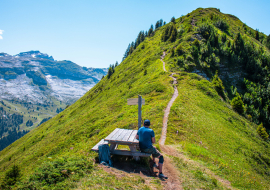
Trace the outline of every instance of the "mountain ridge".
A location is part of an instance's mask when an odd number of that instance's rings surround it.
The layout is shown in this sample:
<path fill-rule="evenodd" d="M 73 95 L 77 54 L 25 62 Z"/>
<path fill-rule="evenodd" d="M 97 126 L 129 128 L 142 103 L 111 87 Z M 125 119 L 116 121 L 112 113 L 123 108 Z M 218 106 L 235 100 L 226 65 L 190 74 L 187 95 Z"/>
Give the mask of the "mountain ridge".
<path fill-rule="evenodd" d="M 134 47 L 132 47 L 122 63 L 116 67 L 110 67 L 111 74 L 104 78 L 81 98 L 58 115 L 44 123 L 5 149 L 0 152 L 0 166 L 2 173 L 7 170 L 15 163 L 21 168 L 24 175 L 22 181 L 17 183 L 13 188 L 80 188 L 84 189 L 107 188 L 161 189 L 165 186 L 163 181 L 117 170 L 122 176 L 118 176 L 114 173 L 107 173 L 105 169 L 96 165 L 94 160 L 97 154 L 89 151 L 98 142 L 116 128 L 137 129 L 137 106 L 127 106 L 127 98 L 135 98 L 138 94 L 142 95 L 146 103 L 142 108 L 143 119 L 150 119 L 156 135 L 156 139 L 160 139 L 163 123 L 164 111 L 173 94 L 173 80 L 170 76 L 172 72 L 177 80 L 176 86 L 179 94 L 172 106 L 169 117 L 165 149 L 173 149 L 173 155 L 164 150 L 165 162 L 170 162 L 178 172 L 177 176 L 182 188 L 189 189 L 227 189 L 231 187 L 237 189 L 266 189 L 270 187 L 269 181 L 270 169 L 269 156 L 270 150 L 269 142 L 262 139 L 256 130 L 257 126 L 254 120 L 250 118 L 244 113 L 238 113 L 231 104 L 231 100 L 239 95 L 235 88 L 229 92 L 219 91 L 222 86 L 222 82 L 219 87 L 214 81 L 214 75 L 219 82 L 216 72 L 219 68 L 220 62 L 228 61 L 228 72 L 234 74 L 241 63 L 248 63 L 252 68 L 254 63 L 243 61 L 246 55 L 236 51 L 245 43 L 256 52 L 261 52 L 258 48 L 260 41 L 253 41 L 256 34 L 255 30 L 244 32 L 245 25 L 238 20 L 234 21 L 224 15 L 217 9 L 203 9 L 199 8 L 192 12 L 154 30 Z M 58 170 L 57 175 L 64 177 L 56 182 L 43 181 L 37 176 L 52 177 L 56 168 L 52 166 L 63 161 L 73 166 L 74 162 L 65 158 L 74 157 L 87 160 L 92 165 L 93 169 L 81 171 L 82 177 L 77 177 L 71 173 L 75 171 L 70 169 L 68 178 Z M 165 50 L 166 54 L 163 60 L 166 64 L 167 73 L 163 71 L 163 64 L 160 58 Z M 192 72 L 197 68 L 211 80 Z M 230 81 L 223 80 L 226 90 L 230 89 Z M 266 46 L 262 45 L 266 58 L 269 51 Z M 266 40 L 266 35 L 259 34 L 259 39 Z M 123 165 L 129 161 L 118 158 Z M 227 28 L 228 34 L 218 27 Z M 254 72 L 254 76 L 261 74 L 259 70 Z M 217 178 L 225 180 L 225 184 L 220 182 Z M 221 41 L 226 34 L 226 42 Z M 232 52 L 226 56 L 222 52 Z M 254 43 L 250 47 L 250 39 Z M 236 77 L 236 82 L 241 81 Z"/>

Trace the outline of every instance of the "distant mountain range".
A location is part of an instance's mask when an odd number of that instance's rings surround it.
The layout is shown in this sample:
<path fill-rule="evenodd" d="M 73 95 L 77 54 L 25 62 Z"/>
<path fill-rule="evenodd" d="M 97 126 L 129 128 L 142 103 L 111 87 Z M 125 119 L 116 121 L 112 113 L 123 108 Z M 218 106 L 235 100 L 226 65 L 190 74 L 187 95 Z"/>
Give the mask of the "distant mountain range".
<path fill-rule="evenodd" d="M 103 76 L 107 74 L 107 68 L 90 68 L 82 67 L 70 61 L 65 60 L 61 61 L 54 60 L 53 57 L 38 51 L 31 51 L 27 52 L 23 52 L 13 56 L 6 53 L 0 53 L 0 105 L 7 114 L 6 116 L 0 115 L 0 138 L 6 136 L 16 128 L 18 130 L 30 130 L 49 118 L 64 110 L 66 106 L 72 104 L 96 84 Z M 7 122 L 12 123 L 9 119 L 12 114 L 20 114 L 23 118 L 23 122 L 12 122 L 17 125 L 3 125 Z"/>
<path fill-rule="evenodd" d="M 100 80 L 102 76 L 107 74 L 107 69 L 91 68 L 82 67 L 70 61 L 55 61 L 52 56 L 49 56 L 38 51 L 28 51 L 30 52 L 25 52 L 12 56 L 5 53 L 0 53 L 0 98 L 7 100 L 12 100 L 17 99 L 34 103 L 44 103 L 47 95 L 50 95 L 61 101 L 68 103 L 73 103 Z"/>

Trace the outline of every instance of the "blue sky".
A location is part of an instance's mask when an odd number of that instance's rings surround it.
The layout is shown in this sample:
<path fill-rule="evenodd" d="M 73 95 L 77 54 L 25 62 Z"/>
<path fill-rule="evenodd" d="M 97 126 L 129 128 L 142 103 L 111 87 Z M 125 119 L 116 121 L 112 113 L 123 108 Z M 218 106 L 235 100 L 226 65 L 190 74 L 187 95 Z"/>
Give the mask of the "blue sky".
<path fill-rule="evenodd" d="M 177 18 L 190 12 L 199 7 L 205 8 L 212 7 L 220 8 L 221 12 L 235 15 L 247 25 L 268 35 L 270 34 L 270 27 L 269 23 L 270 17 L 270 0 L 264 0 L 190 0 L 167 1 L 155 0 L 117 0 L 111 1 L 101 0 L 97 1 L 87 0 L 31 0 L 0 0 L 0 52 L 4 52 L 13 55 L 26 51 L 37 50 L 52 56 L 57 60 L 70 60 L 82 66 L 99 68 L 103 67 L 107 67 L 117 61 L 121 62 L 124 53 L 129 43 L 135 40 L 140 30 L 148 30 L 151 24 L 155 24 L 157 20 L 162 19 L 168 23 L 173 15 Z"/>

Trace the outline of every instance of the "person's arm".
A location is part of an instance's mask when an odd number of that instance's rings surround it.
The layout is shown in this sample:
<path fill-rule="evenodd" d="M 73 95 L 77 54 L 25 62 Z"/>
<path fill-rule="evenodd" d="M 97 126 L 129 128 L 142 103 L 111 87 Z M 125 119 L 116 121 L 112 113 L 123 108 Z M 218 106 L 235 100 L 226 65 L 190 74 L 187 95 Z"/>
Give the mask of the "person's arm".
<path fill-rule="evenodd" d="M 139 135 L 137 133 L 136 138 L 138 141 L 139 139 Z"/>
<path fill-rule="evenodd" d="M 155 142 L 155 134 L 153 130 L 152 131 L 151 137 L 152 135 L 151 139 L 153 145 Z"/>

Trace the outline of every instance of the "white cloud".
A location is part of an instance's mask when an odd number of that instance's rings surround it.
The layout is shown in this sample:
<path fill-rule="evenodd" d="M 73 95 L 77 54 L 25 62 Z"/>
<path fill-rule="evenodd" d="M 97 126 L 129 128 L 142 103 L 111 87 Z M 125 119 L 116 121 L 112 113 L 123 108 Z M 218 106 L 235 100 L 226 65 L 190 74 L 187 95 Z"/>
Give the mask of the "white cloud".
<path fill-rule="evenodd" d="M 0 39 L 3 39 L 2 35 L 4 31 L 5 30 L 0 30 Z"/>

